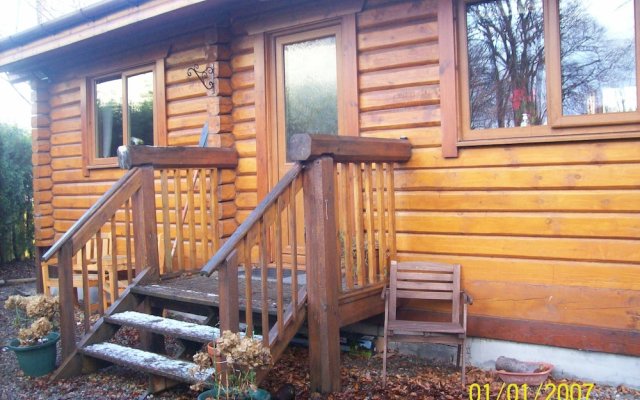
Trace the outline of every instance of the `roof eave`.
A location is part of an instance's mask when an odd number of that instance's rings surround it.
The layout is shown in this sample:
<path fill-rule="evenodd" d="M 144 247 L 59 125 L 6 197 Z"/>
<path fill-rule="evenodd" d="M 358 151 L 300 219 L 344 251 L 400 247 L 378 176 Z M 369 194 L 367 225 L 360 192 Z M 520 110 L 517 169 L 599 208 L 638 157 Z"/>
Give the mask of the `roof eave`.
<path fill-rule="evenodd" d="M 73 25 L 56 33 L 35 39 L 0 52 L 0 71 L 15 72 L 25 69 L 24 65 L 32 58 L 54 53 L 58 49 L 77 44 L 97 36 L 106 34 L 131 25 L 172 12 L 179 9 L 208 1 L 209 0 L 151 0 L 143 3 L 139 1 L 134 6 L 121 9 L 115 9 L 96 20 L 77 25 Z"/>

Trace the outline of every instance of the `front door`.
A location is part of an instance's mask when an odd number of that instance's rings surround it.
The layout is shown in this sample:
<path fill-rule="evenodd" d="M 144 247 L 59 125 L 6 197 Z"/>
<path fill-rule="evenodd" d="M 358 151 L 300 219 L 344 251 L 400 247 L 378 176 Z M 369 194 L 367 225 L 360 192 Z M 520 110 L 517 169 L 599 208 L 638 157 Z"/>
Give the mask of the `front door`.
<path fill-rule="evenodd" d="M 272 36 L 270 43 L 272 47 L 270 64 L 271 76 L 271 122 L 269 139 L 270 159 L 269 183 L 272 188 L 292 166 L 287 151 L 287 143 L 295 133 L 326 134 L 338 134 L 341 130 L 338 102 L 340 91 L 338 75 L 340 59 L 338 52 L 341 38 L 339 25 L 325 27 Z M 296 220 L 299 263 L 304 265 L 304 229 L 302 193 L 298 193 L 296 205 Z M 288 225 L 289 214 L 283 215 L 283 250 L 285 262 L 290 259 L 291 252 Z"/>

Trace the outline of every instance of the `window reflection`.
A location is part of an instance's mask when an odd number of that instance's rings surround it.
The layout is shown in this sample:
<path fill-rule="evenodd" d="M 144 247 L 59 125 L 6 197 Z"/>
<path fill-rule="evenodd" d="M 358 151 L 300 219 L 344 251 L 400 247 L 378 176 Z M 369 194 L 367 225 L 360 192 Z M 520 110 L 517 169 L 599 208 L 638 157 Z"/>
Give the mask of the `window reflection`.
<path fill-rule="evenodd" d="M 593 0 L 589 1 L 561 0 L 559 4 L 560 20 L 563 115 L 579 115 L 635 111 L 637 107 L 635 66 L 634 19 L 633 0 Z"/>
<path fill-rule="evenodd" d="M 95 127 L 96 131 L 96 156 L 99 158 L 114 157 L 117 155 L 117 147 L 123 144 L 122 103 L 122 82 L 121 78 L 112 78 L 96 82 L 95 94 L 96 93 L 95 115 L 96 121 Z"/>
<path fill-rule="evenodd" d="M 128 124 L 129 140 L 130 144 L 136 144 L 153 145 L 153 80 L 153 72 L 149 72 L 138 75 L 127 77 Z"/>
<path fill-rule="evenodd" d="M 286 144 L 294 133 L 312 133 L 337 134 L 338 129 L 337 114 L 337 77 L 336 40 L 335 36 L 333 36 L 284 45 L 284 72 Z"/>
<path fill-rule="evenodd" d="M 486 2 L 471 3 L 466 6 L 471 129 L 481 129 L 538 125 L 546 124 L 547 117 L 545 75 L 543 7 L 541 0 L 499 0 Z"/>

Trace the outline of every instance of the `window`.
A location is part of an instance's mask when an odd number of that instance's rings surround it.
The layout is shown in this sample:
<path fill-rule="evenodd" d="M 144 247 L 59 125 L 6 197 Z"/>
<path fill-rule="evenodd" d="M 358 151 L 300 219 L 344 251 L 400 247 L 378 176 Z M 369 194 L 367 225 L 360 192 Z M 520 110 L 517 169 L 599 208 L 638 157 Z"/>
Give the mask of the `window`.
<path fill-rule="evenodd" d="M 338 57 L 337 52 L 341 38 L 339 26 L 333 26 L 275 37 L 276 93 L 284 94 L 276 97 L 277 108 L 284 111 L 284 115 L 280 114 L 277 119 L 278 130 L 284 133 L 284 141 L 285 147 L 292 135 L 301 133 L 338 135 L 339 131 L 339 113 L 344 112 L 338 108 L 339 91 L 338 84 Z"/>
<path fill-rule="evenodd" d="M 133 69 L 113 74 L 109 74 L 87 80 L 88 104 L 87 110 L 89 123 L 86 128 L 87 142 L 88 167 L 116 166 L 117 148 L 122 145 L 129 144 L 160 145 L 161 141 L 158 134 L 158 97 L 157 88 L 164 85 L 158 82 L 156 77 L 158 72 L 155 64 L 151 66 Z"/>
<path fill-rule="evenodd" d="M 640 136 L 640 114 L 637 108 L 638 93 L 637 36 L 638 27 L 635 21 L 639 0 L 510 0 L 468 1 L 458 0 L 458 67 L 459 109 L 461 119 L 457 145 L 469 145 L 516 142 L 628 137 L 632 135 Z"/>

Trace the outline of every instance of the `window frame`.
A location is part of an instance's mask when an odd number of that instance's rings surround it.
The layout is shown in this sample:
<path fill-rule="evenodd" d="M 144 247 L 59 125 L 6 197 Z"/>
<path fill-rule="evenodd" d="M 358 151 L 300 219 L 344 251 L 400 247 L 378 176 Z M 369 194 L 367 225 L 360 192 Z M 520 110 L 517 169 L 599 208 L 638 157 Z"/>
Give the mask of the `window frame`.
<path fill-rule="evenodd" d="M 117 78 L 122 79 L 123 100 L 122 105 L 123 135 L 123 144 L 128 143 L 129 134 L 127 122 L 128 118 L 127 93 L 127 78 L 133 76 L 149 72 L 153 73 L 153 134 L 155 147 L 166 147 L 166 126 L 164 122 L 166 118 L 164 67 L 164 59 L 160 59 L 153 62 L 148 62 L 138 65 L 111 69 L 107 72 L 101 72 L 85 78 L 83 90 L 84 94 L 81 98 L 86 102 L 83 108 L 85 116 L 83 127 L 84 146 L 83 151 L 83 168 L 85 176 L 89 176 L 89 171 L 93 169 L 110 168 L 118 168 L 117 157 L 98 157 L 96 145 L 97 141 L 96 124 L 96 109 L 95 105 L 96 91 L 96 86 L 99 81 L 111 78 Z"/>
<path fill-rule="evenodd" d="M 640 107 L 634 112 L 568 116 L 562 115 L 560 41 L 559 12 L 559 0 L 540 0 L 543 6 L 547 103 L 547 124 L 537 126 L 479 129 L 471 130 L 470 125 L 470 105 L 468 81 L 469 72 L 468 63 L 466 5 L 479 0 L 451 0 L 441 2 L 438 19 L 442 21 L 440 34 L 443 39 L 440 44 L 441 68 L 444 84 L 441 88 L 443 108 L 448 109 L 443 114 L 443 156 L 448 157 L 456 157 L 458 147 L 509 144 L 572 141 L 606 139 L 624 139 L 640 137 Z M 640 0 L 633 0 L 634 12 L 636 68 L 636 95 L 640 104 Z M 452 117 L 457 120 L 454 130 L 448 122 L 445 130 L 444 119 Z M 446 65 L 449 63 L 455 64 L 455 73 Z M 447 54 L 447 46 L 455 48 Z M 455 74 L 455 81 L 451 80 L 451 74 Z"/>

